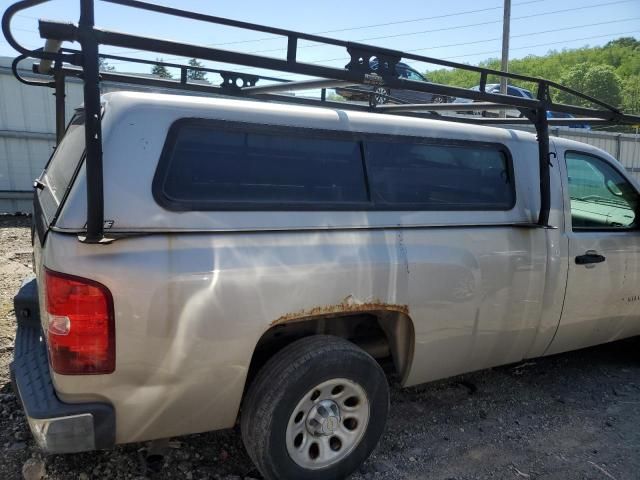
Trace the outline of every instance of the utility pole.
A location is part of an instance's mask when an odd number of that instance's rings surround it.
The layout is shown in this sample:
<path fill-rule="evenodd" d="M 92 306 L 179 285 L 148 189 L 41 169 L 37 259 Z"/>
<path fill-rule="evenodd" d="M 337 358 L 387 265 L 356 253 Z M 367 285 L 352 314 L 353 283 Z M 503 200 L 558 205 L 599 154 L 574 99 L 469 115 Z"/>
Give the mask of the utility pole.
<path fill-rule="evenodd" d="M 502 51 L 501 64 L 501 70 L 508 73 L 509 49 L 510 25 L 511 9 L 511 0 L 504 0 L 503 23 Z M 500 82 L 500 94 L 507 94 L 507 77 L 501 77 Z M 501 117 L 506 117 L 506 110 L 501 110 Z"/>

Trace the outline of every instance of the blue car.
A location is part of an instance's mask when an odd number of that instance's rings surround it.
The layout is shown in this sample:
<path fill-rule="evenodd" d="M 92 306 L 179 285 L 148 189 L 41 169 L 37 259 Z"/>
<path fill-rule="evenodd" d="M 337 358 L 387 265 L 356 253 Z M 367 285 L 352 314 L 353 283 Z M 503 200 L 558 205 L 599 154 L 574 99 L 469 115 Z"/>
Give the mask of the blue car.
<path fill-rule="evenodd" d="M 561 112 L 547 111 L 547 119 L 552 119 L 575 118 L 574 116 L 568 113 Z M 574 124 L 569 126 L 569 128 L 574 128 L 578 129 L 591 130 L 591 126 L 585 122 L 584 124 Z"/>

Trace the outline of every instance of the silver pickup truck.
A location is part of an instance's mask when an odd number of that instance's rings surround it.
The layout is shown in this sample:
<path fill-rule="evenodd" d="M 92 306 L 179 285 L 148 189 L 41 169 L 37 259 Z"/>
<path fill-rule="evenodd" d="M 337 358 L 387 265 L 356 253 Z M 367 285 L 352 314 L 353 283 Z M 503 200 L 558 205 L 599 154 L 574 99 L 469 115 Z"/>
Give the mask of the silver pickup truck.
<path fill-rule="evenodd" d="M 35 438 L 43 449 L 52 453 L 73 452 L 232 427 L 239 421 L 248 453 L 266 478 L 340 478 L 357 468 L 379 441 L 390 406 L 387 381 L 379 362 L 391 359 L 404 387 L 462 373 L 602 343 L 640 334 L 640 233 L 637 218 L 640 201 L 638 186 L 611 155 L 587 145 L 557 138 L 551 140 L 549 227 L 535 225 L 541 204 L 536 136 L 519 131 L 362 112 L 251 101 L 139 93 L 111 93 L 102 97 L 105 241 L 101 244 L 79 243 L 87 218 L 84 112 L 79 109 L 37 184 L 34 243 L 36 279 L 25 284 L 15 300 L 19 323 L 13 375 Z"/>

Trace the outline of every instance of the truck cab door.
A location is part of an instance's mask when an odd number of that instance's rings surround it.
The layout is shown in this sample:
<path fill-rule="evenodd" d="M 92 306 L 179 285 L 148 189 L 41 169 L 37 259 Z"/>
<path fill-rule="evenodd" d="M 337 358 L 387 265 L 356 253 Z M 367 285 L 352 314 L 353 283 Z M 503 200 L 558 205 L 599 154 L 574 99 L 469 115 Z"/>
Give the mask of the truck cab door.
<path fill-rule="evenodd" d="M 623 169 L 619 164 L 589 153 L 574 151 L 566 151 L 564 157 L 565 202 L 570 214 L 566 216 L 565 233 L 568 238 L 569 260 L 566 294 L 559 328 L 547 354 L 571 350 L 607 342 L 634 335 L 640 334 L 640 220 L 639 211 L 640 197 L 635 187 L 626 177 Z"/>

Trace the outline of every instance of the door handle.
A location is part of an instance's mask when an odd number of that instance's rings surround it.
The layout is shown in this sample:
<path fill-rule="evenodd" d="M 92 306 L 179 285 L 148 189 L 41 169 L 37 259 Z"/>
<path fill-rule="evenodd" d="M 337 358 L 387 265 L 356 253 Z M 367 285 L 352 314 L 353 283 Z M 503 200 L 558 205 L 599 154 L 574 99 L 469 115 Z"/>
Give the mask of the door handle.
<path fill-rule="evenodd" d="M 586 265 L 604 262 L 607 259 L 593 250 L 589 250 L 583 255 L 577 256 L 575 259 L 575 263 L 579 265 Z"/>

